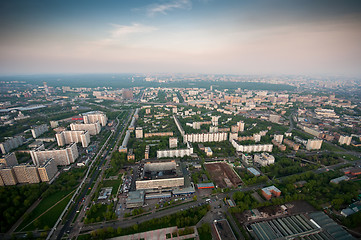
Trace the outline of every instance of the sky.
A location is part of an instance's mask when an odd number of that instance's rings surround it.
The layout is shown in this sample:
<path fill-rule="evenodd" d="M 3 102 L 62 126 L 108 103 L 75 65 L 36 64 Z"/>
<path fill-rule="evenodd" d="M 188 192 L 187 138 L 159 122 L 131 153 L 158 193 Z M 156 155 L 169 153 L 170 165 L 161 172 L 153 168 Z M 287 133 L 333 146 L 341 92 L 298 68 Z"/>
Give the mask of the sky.
<path fill-rule="evenodd" d="M 0 75 L 22 74 L 77 73 L 166 73 L 247 74 L 306 74 L 349 75 L 361 76 L 361 1 L 357 0 L 195 0 L 101 0 L 2 0 L 0 4 Z"/>

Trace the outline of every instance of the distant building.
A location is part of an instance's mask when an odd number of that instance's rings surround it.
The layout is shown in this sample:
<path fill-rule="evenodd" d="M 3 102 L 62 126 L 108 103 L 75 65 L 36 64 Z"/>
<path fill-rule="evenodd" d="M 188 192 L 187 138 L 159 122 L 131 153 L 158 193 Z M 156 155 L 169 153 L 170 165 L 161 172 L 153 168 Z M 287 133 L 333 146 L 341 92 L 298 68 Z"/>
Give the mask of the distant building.
<path fill-rule="evenodd" d="M 143 128 L 141 127 L 137 127 L 135 131 L 136 138 L 141 138 L 139 139 L 143 138 Z"/>
<path fill-rule="evenodd" d="M 144 138 L 155 137 L 155 136 L 159 137 L 166 136 L 173 136 L 173 132 L 157 132 L 155 133 L 144 133 Z"/>
<path fill-rule="evenodd" d="M 234 140 L 231 141 L 233 147 L 239 152 L 244 152 L 248 153 L 253 152 L 272 152 L 273 146 L 272 144 L 266 144 L 248 145 L 243 145 L 239 144 Z"/>
<path fill-rule="evenodd" d="M 279 143 L 282 144 L 283 140 L 283 135 L 281 134 L 275 134 L 273 137 L 274 140 Z"/>
<path fill-rule="evenodd" d="M 183 137 L 183 142 L 215 142 L 226 141 L 227 139 L 228 133 L 224 132 L 218 132 L 216 133 L 208 133 L 190 134 L 185 134 Z"/>
<path fill-rule="evenodd" d="M 309 150 L 317 150 L 321 149 L 322 145 L 322 143 L 323 141 L 319 139 L 308 139 L 306 146 L 306 149 Z"/>
<path fill-rule="evenodd" d="M 49 128 L 47 124 L 43 124 L 39 126 L 34 126 L 31 130 L 31 131 L 33 138 L 37 138 L 38 137 L 44 133 L 48 131 Z"/>
<path fill-rule="evenodd" d="M 150 147 L 151 146 L 147 145 L 146 144 L 145 153 L 144 159 L 149 159 L 149 155 Z"/>
<path fill-rule="evenodd" d="M 94 123 L 99 122 L 103 128 L 104 127 L 108 124 L 107 123 L 108 119 L 105 113 L 98 111 L 93 111 L 95 112 L 91 112 L 85 113 L 83 115 L 83 119 L 85 124 Z"/>
<path fill-rule="evenodd" d="M 70 126 L 71 130 L 74 131 L 80 131 L 78 130 L 88 131 L 90 135 L 96 135 L 100 133 L 101 129 L 101 127 L 99 121 L 95 122 L 97 123 L 80 124 L 82 123 L 71 123 Z"/>
<path fill-rule="evenodd" d="M 0 147 L 2 154 L 6 154 L 7 153 L 11 150 L 16 148 L 22 145 L 23 145 L 24 141 L 24 137 L 22 136 L 17 136 L 15 137 L 9 138 L 5 141 L 1 143 L 0 142 Z"/>
<path fill-rule="evenodd" d="M 239 129 L 238 130 L 239 132 L 243 132 L 244 130 L 245 123 L 243 121 L 239 121 L 238 123 L 237 121 L 237 125 Z"/>
<path fill-rule="evenodd" d="M 261 191 L 263 196 L 268 200 L 270 200 L 272 196 L 279 197 L 281 195 L 281 191 L 276 187 L 274 186 L 270 186 L 268 187 L 262 188 L 262 190 Z"/>
<path fill-rule="evenodd" d="M 213 126 L 218 126 L 218 121 L 220 117 L 221 116 L 212 116 L 211 118 L 211 122 Z"/>
<path fill-rule="evenodd" d="M 133 98 L 133 91 L 130 89 L 123 89 L 122 92 L 122 96 L 123 100 L 132 100 Z"/>
<path fill-rule="evenodd" d="M 69 165 L 75 161 L 79 155 L 77 146 L 74 142 L 72 144 L 65 148 L 66 149 L 52 150 L 31 150 L 30 152 L 34 165 L 41 165 L 43 164 L 50 158 L 54 159 L 54 162 L 58 165 Z"/>
<path fill-rule="evenodd" d="M 77 143 L 81 142 L 82 143 L 82 147 L 88 147 L 88 146 L 90 142 L 90 135 L 88 131 L 80 130 L 76 130 L 74 131 L 63 131 L 55 135 L 57 140 L 58 146 L 63 146 L 72 143 Z"/>
<path fill-rule="evenodd" d="M 213 154 L 213 152 L 210 147 L 205 147 L 205 152 L 207 157 L 211 157 Z"/>
<path fill-rule="evenodd" d="M 58 121 L 50 121 L 50 124 L 51 128 L 57 128 L 59 125 Z"/>
<path fill-rule="evenodd" d="M 352 137 L 350 136 L 346 136 L 342 135 L 340 136 L 338 141 L 340 145 L 346 144 L 344 145 L 350 145 L 351 143 Z"/>
<path fill-rule="evenodd" d="M 259 171 L 258 172 L 255 168 L 249 167 L 251 168 L 247 168 L 247 171 L 254 175 L 255 176 L 260 176 L 261 175 Z"/>
<path fill-rule="evenodd" d="M 299 150 L 300 145 L 295 143 L 292 141 L 288 139 L 284 139 L 283 143 L 284 141 L 284 145 L 285 144 L 292 148 L 296 151 Z"/>
<path fill-rule="evenodd" d="M 169 148 L 176 148 L 178 144 L 178 138 L 176 137 L 170 137 L 169 140 Z"/>
<path fill-rule="evenodd" d="M 270 114 L 269 119 L 269 121 L 275 123 L 279 123 L 280 121 L 281 116 L 273 114 Z"/>
<path fill-rule="evenodd" d="M 348 181 L 350 178 L 347 176 L 346 175 L 330 180 L 330 184 L 331 183 L 337 184 L 343 181 Z"/>
<path fill-rule="evenodd" d="M 19 164 L 18 163 L 16 156 L 14 152 L 7 154 L 0 158 L 0 164 L 2 164 L 8 167 L 14 166 Z"/>
<path fill-rule="evenodd" d="M 133 153 L 133 149 L 129 149 L 128 153 L 127 154 L 127 159 L 128 161 L 135 160 L 135 154 Z"/>

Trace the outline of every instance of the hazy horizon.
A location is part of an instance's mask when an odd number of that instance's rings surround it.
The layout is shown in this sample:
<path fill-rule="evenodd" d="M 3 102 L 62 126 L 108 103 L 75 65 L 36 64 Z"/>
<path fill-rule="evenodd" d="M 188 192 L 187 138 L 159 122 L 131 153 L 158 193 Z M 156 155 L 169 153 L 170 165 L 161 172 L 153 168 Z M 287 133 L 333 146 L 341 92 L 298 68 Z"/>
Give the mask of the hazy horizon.
<path fill-rule="evenodd" d="M 162 73 L 181 73 L 259 75 L 328 75 L 361 76 L 361 2 L 351 0 L 343 1 L 309 0 L 300 2 L 275 0 L 267 1 L 244 1 L 230 0 L 224 1 L 208 0 L 110 1 L 105 4 L 95 1 L 53 1 L 36 0 L 32 1 L 0 1 L 0 75 L 69 74 L 81 74 Z"/>

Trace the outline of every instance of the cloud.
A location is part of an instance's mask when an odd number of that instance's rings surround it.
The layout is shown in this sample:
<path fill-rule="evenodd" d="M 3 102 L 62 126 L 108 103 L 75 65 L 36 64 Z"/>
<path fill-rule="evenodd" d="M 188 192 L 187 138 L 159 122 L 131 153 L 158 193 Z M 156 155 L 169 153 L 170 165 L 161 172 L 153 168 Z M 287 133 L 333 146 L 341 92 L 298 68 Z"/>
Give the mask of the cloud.
<path fill-rule="evenodd" d="M 158 30 L 157 28 L 153 26 L 149 26 L 137 23 L 134 23 L 130 25 L 126 25 L 112 24 L 110 25 L 114 28 L 110 31 L 109 37 L 108 37 L 92 42 L 98 45 L 108 45 L 116 43 L 122 40 L 123 40 L 127 39 L 135 34 L 149 33 Z"/>
<path fill-rule="evenodd" d="M 154 16 L 158 14 L 162 14 L 166 15 L 168 11 L 171 11 L 175 9 L 190 9 L 192 8 L 192 4 L 191 0 L 175 0 L 164 3 L 160 3 L 154 4 L 149 5 L 146 10 L 148 15 L 150 16 Z"/>

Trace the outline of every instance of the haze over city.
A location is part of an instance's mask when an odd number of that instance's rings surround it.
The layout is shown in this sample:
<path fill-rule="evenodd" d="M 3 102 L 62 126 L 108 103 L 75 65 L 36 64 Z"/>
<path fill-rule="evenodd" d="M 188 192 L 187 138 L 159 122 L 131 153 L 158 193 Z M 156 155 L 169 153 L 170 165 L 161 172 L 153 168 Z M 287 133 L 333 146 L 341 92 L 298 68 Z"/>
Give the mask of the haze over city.
<path fill-rule="evenodd" d="M 220 1 L 214 0 L 108 1 L 52 1 L 35 0 L 31 1 L 0 1 L 0 75 L 21 74 L 62 73 L 149 73 L 164 72 L 187 73 L 254 74 L 322 74 L 361 75 L 361 2 L 356 0 L 336 1 L 319 0 L 295 1 L 240 1 L 236 0 Z"/>
<path fill-rule="evenodd" d="M 55 240 L 127 240 L 131 239 L 154 240 L 286 240 L 353 240 L 361 238 L 361 0 L 356 0 L 108 0 L 104 1 L 86 0 L 2 0 L 0 4 L 0 239 Z"/>

